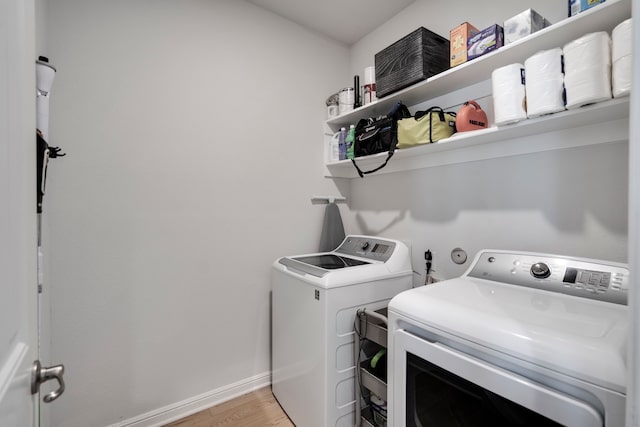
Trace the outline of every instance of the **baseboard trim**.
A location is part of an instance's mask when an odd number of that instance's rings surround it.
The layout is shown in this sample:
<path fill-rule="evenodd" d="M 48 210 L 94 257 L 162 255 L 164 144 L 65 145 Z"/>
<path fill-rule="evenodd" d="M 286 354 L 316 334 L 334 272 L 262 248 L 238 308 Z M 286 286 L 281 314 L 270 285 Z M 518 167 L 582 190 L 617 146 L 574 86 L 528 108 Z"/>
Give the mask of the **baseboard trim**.
<path fill-rule="evenodd" d="M 110 427 L 158 427 L 185 417 L 234 398 L 258 389 L 267 386 L 271 383 L 271 372 L 266 372 L 213 390 L 193 397 L 123 421 L 107 426 Z"/>

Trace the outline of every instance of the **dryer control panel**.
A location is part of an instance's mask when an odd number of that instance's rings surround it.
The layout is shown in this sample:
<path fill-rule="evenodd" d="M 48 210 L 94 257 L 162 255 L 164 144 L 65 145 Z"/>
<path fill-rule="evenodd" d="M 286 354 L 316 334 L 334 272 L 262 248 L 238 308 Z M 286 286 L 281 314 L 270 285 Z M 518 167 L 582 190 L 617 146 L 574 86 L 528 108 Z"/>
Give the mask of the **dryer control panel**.
<path fill-rule="evenodd" d="M 624 264 L 612 262 L 564 256 L 522 252 L 485 250 L 478 253 L 473 264 L 465 275 L 519 286 L 523 286 L 626 305 L 629 282 L 629 276 L 628 267 Z"/>
<path fill-rule="evenodd" d="M 395 250 L 396 242 L 378 238 L 358 236 L 347 236 L 340 246 L 334 251 L 347 255 L 357 256 L 374 260 L 386 262 L 391 256 Z"/>

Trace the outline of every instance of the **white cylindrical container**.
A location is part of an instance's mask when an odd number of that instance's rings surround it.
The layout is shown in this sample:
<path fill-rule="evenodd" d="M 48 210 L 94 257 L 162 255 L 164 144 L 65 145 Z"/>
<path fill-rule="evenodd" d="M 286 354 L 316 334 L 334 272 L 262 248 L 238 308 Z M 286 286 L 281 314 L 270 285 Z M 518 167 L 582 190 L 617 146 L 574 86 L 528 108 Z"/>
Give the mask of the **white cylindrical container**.
<path fill-rule="evenodd" d="M 327 162 L 334 162 L 339 160 L 340 154 L 339 140 L 340 138 L 340 130 L 339 132 L 334 133 L 331 138 L 329 144 L 327 158 Z"/>
<path fill-rule="evenodd" d="M 375 66 L 369 66 L 364 69 L 364 73 L 363 100 L 363 105 L 371 104 L 370 103 L 377 100 L 376 92 L 375 73 Z"/>
<path fill-rule="evenodd" d="M 375 84 L 376 80 L 375 79 L 375 67 L 373 66 L 369 66 L 364 69 L 364 83 L 365 85 L 370 84 Z"/>
<path fill-rule="evenodd" d="M 584 105 L 611 99 L 612 95 L 611 86 L 611 39 L 607 32 L 594 32 L 566 44 L 563 48 L 565 69 L 565 84 L 567 109 L 578 108 Z"/>
<path fill-rule="evenodd" d="M 374 83 L 372 84 L 366 84 L 363 89 L 363 105 L 366 105 L 371 103 L 375 101 L 377 101 L 376 90 L 376 84 Z"/>
<path fill-rule="evenodd" d="M 630 95 L 632 78 L 632 54 L 633 50 L 632 46 L 633 42 L 632 35 L 632 19 L 630 18 L 617 25 L 612 32 L 612 93 L 615 98 Z"/>
<path fill-rule="evenodd" d="M 354 106 L 355 99 L 355 95 L 354 88 L 350 87 L 340 89 L 339 94 L 339 114 L 343 114 L 349 111 L 353 110 Z"/>
<path fill-rule="evenodd" d="M 527 117 L 535 117 L 565 110 L 562 64 L 562 50 L 557 48 L 539 52 L 528 58 L 524 63 L 526 79 L 525 85 L 527 100 Z"/>
<path fill-rule="evenodd" d="M 514 63 L 497 69 L 492 72 L 492 94 L 494 109 L 495 121 L 496 125 L 504 125 L 517 122 L 527 118 L 525 88 L 525 73 L 524 66 L 519 63 Z"/>

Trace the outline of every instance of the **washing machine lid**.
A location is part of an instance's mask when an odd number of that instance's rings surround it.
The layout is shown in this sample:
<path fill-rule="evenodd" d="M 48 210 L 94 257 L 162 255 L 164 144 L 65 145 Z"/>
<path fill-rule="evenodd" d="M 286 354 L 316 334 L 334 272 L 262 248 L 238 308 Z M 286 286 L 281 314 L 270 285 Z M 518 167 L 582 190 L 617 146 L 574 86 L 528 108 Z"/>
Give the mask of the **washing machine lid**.
<path fill-rule="evenodd" d="M 628 327 L 628 309 L 626 305 L 597 300 L 467 276 L 457 278 L 406 291 L 396 296 L 389 304 L 389 311 L 398 315 L 416 327 L 442 331 L 467 341 L 588 382 L 622 393 L 626 391 L 626 346 Z"/>
<path fill-rule="evenodd" d="M 275 269 L 291 275 L 295 275 L 301 280 L 312 285 L 328 289 L 338 287 L 399 277 L 405 278 L 412 275 L 412 270 L 408 247 L 403 243 L 396 240 L 377 237 L 354 235 L 348 235 L 338 248 L 330 252 L 306 254 L 284 257 L 275 261 L 273 265 Z"/>
<path fill-rule="evenodd" d="M 369 264 L 370 262 L 338 255 L 331 253 L 326 254 L 321 254 L 297 257 L 292 257 L 291 259 L 319 267 L 323 269 L 333 270 L 343 268 L 351 267 L 353 266 Z"/>
<path fill-rule="evenodd" d="M 320 253 L 307 255 L 289 257 L 280 259 L 279 262 L 284 265 L 295 268 L 317 277 L 323 277 L 328 274 L 333 270 L 368 264 L 371 262 L 339 255 L 332 253 Z"/>

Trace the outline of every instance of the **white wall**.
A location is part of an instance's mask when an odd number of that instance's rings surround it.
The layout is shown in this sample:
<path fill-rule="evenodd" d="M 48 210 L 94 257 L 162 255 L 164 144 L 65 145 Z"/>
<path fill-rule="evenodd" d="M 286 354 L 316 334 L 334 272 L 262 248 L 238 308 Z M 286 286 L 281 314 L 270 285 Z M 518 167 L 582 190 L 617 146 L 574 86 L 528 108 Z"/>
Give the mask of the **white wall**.
<path fill-rule="evenodd" d="M 36 35 L 35 33 L 36 41 L 36 56 L 46 56 L 46 52 L 48 47 L 47 38 L 47 30 L 48 9 L 46 0 L 35 0 L 35 15 Z"/>
<path fill-rule="evenodd" d="M 627 234 L 628 144 L 621 143 L 444 166 L 430 169 L 376 176 L 351 180 L 351 208 L 355 214 L 359 233 L 378 234 L 413 241 L 413 269 L 424 275 L 424 250 L 431 249 L 434 254 L 435 277 L 442 279 L 462 274 L 469 265 L 458 266 L 450 260 L 451 249 L 462 247 L 471 259 L 479 249 L 488 248 L 536 251 L 621 261 L 627 261 Z M 532 5 L 525 1 L 487 3 L 470 11 L 467 2 L 460 0 L 449 1 L 418 0 L 351 47 L 351 72 L 361 74 L 364 67 L 374 64 L 374 54 L 422 25 L 448 38 L 449 30 L 465 20 L 481 29 L 510 17 Z M 460 103 L 472 97 L 479 100 L 492 119 L 491 84 L 487 81 L 434 100 L 426 100 L 419 109 L 437 105 L 456 111 Z M 535 4 L 534 9 L 554 23 L 566 18 L 566 2 L 543 0 Z M 415 277 L 416 284 L 423 283 L 424 276 Z M 419 108 L 409 106 L 412 113 Z"/>
<path fill-rule="evenodd" d="M 626 142 L 606 145 L 459 164 L 409 172 L 367 177 L 362 180 L 354 180 L 351 192 L 352 207 L 362 233 L 397 237 L 413 241 L 413 269 L 424 274 L 424 250 L 433 250 L 436 278 L 449 278 L 461 275 L 470 263 L 459 267 L 450 260 L 450 251 L 458 246 L 465 249 L 471 259 L 478 250 L 485 248 L 534 251 L 622 261 L 626 261 L 627 247 L 627 187 Z"/>
<path fill-rule="evenodd" d="M 47 200 L 52 294 L 53 359 L 66 365 L 67 392 L 52 406 L 54 426 L 105 426 L 258 376 L 268 383 L 270 366 L 270 265 L 278 256 L 316 251 L 325 207 L 310 204 L 311 195 L 347 195 L 348 184 L 322 178 L 324 101 L 348 76 L 348 50 L 345 46 L 322 38 L 244 1 L 228 0 L 151 1 L 51 0 L 48 5 L 48 40 L 50 56 L 58 71 L 51 106 L 51 138 L 69 154 L 50 166 Z"/>

